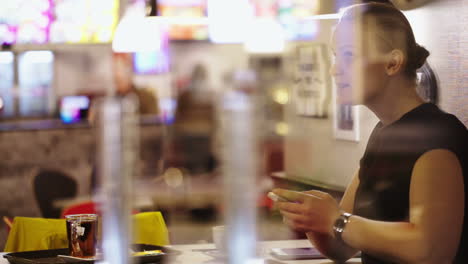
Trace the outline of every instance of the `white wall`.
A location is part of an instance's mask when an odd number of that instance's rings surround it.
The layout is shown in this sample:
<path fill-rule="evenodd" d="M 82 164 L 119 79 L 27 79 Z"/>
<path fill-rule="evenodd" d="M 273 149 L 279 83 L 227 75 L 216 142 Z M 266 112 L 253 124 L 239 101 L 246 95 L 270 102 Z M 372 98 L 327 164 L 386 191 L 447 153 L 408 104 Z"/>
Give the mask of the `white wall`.
<path fill-rule="evenodd" d="M 428 5 L 421 8 L 406 12 L 406 14 L 412 25 L 418 42 L 427 48 L 431 53 L 428 61 L 435 70 L 439 78 L 440 90 L 440 107 L 444 110 L 454 114 L 468 127 L 468 27 L 466 26 L 468 22 L 468 1 L 464 0 L 439 0 L 433 2 Z"/>
<path fill-rule="evenodd" d="M 112 51 L 110 45 L 84 45 L 74 48 L 70 48 L 55 51 L 55 68 L 54 85 L 55 93 L 58 97 L 66 95 L 73 95 L 85 91 L 92 91 L 105 93 L 113 90 L 113 80 L 111 63 L 112 61 Z"/>

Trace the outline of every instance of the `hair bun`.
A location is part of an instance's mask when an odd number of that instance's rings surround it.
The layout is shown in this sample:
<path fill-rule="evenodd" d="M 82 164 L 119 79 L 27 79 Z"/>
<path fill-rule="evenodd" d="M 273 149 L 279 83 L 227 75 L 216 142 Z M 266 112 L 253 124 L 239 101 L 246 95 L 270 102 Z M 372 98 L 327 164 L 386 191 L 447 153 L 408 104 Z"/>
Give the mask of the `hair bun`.
<path fill-rule="evenodd" d="M 422 46 L 421 46 L 418 44 L 416 44 L 412 53 L 413 53 L 413 58 L 411 58 L 414 70 L 416 70 L 422 67 L 425 63 L 427 58 L 430 54 L 430 53 L 427 49 Z"/>
<path fill-rule="evenodd" d="M 395 7 L 395 5 L 389 0 L 365 0 L 361 2 L 366 3 L 376 3 L 387 4 L 392 6 Z"/>

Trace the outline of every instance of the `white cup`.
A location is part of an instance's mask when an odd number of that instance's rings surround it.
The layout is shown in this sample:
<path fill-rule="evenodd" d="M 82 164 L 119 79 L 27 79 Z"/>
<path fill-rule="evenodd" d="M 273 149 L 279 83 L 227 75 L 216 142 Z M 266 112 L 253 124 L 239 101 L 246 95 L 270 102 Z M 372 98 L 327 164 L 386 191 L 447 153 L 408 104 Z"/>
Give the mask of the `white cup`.
<path fill-rule="evenodd" d="M 216 247 L 220 252 L 224 252 L 226 249 L 226 243 L 225 230 L 225 226 L 215 226 L 212 228 L 213 240 L 213 241 Z"/>

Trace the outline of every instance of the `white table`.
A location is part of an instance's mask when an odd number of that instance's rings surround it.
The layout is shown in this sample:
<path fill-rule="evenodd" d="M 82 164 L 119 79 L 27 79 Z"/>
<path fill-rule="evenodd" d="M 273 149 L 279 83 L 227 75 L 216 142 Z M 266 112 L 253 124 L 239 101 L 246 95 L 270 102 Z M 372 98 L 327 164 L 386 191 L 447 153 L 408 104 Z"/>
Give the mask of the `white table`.
<path fill-rule="evenodd" d="M 206 254 L 200 251 L 193 251 L 199 249 L 215 249 L 214 244 L 192 244 L 188 245 L 174 245 L 170 247 L 183 253 L 182 254 L 173 259 L 170 263 L 175 264 L 207 264 L 224 263 L 221 261 L 217 260 Z M 311 247 L 308 240 L 282 240 L 280 241 L 270 241 L 260 242 L 261 253 L 263 258 L 274 259 L 269 253 L 269 248 L 277 248 Z M 300 260 L 288 261 L 278 260 L 278 261 L 289 264 L 333 264 L 332 260 L 324 259 L 320 259 L 318 260 Z M 356 258 L 357 259 L 352 259 L 347 262 L 349 264 L 361 264 L 360 259 Z M 0 259 L 0 264 L 9 264 L 7 260 L 2 257 Z"/>
<path fill-rule="evenodd" d="M 175 245 L 171 247 L 176 250 L 182 251 L 182 254 L 172 261 L 171 263 L 176 264 L 184 264 L 188 263 L 199 264 L 209 264 L 222 263 L 222 261 L 218 261 L 200 251 L 192 251 L 199 249 L 215 249 L 214 244 L 192 244 L 188 245 Z M 284 248 L 307 247 L 312 246 L 308 240 L 282 240 L 280 241 L 268 241 L 260 242 L 261 253 L 263 258 L 270 259 L 276 259 L 269 254 L 269 249 L 274 248 Z M 277 260 L 283 263 L 294 264 L 333 264 L 332 260 L 324 259 L 317 260 L 295 260 L 291 261 Z M 348 261 L 347 263 L 352 264 L 361 264 L 361 260 L 359 258 L 355 258 Z"/>

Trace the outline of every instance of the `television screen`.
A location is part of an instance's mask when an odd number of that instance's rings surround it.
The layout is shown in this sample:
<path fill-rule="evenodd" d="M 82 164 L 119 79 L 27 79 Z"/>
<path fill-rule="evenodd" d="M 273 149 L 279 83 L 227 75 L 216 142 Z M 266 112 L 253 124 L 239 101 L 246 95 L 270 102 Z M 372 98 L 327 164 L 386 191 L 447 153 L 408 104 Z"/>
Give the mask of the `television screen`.
<path fill-rule="evenodd" d="M 134 73 L 141 75 L 160 74 L 169 72 L 170 68 L 169 47 L 168 32 L 164 30 L 161 30 L 161 49 L 156 51 L 136 52 L 133 56 L 133 67 Z"/>
<path fill-rule="evenodd" d="M 136 52 L 133 59 L 134 69 L 134 73 L 144 75 L 151 74 L 158 74 L 165 73 L 169 72 L 169 56 L 168 52 L 162 50 L 162 51 L 137 52 Z"/>
<path fill-rule="evenodd" d="M 66 96 L 61 99 L 60 106 L 60 116 L 61 120 L 65 123 L 72 123 L 84 120 L 87 118 L 88 111 L 90 104 L 90 99 L 86 96 Z"/>

